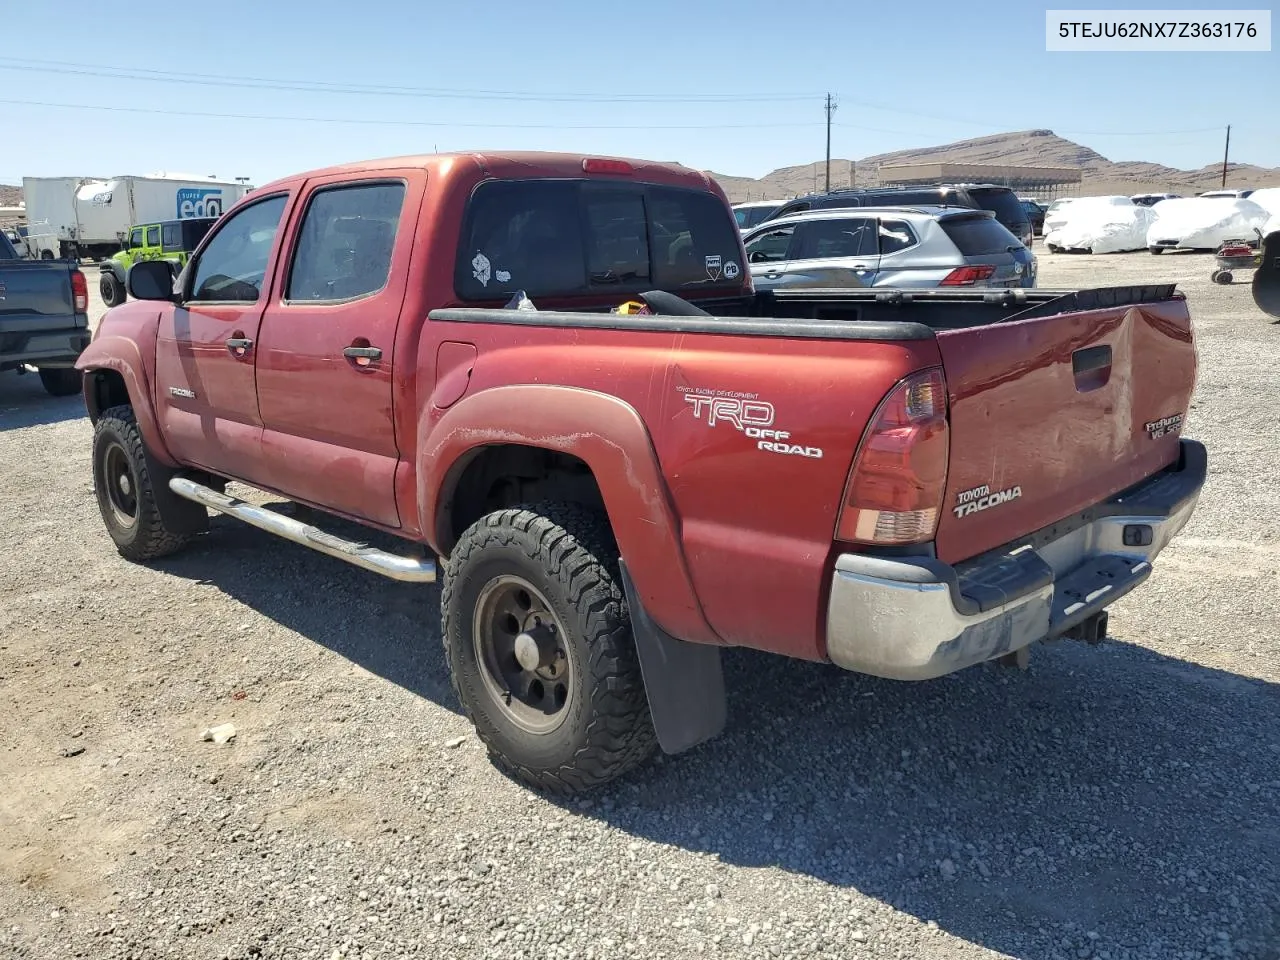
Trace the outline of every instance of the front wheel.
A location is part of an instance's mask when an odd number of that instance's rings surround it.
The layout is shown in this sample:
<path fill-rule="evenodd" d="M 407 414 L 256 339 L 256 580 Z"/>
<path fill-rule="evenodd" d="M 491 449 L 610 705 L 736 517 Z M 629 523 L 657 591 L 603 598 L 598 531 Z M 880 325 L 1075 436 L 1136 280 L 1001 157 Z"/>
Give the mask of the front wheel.
<path fill-rule="evenodd" d="M 1233 274 L 1228 270 L 1217 270 L 1211 275 L 1211 279 L 1217 284 L 1224 285 L 1230 285 L 1233 281 Z"/>
<path fill-rule="evenodd" d="M 1159 246 L 1149 246 L 1148 248 L 1149 252 L 1153 255 L 1158 255 L 1164 253 L 1164 248 Z"/>
<path fill-rule="evenodd" d="M 548 503 L 490 513 L 462 534 L 448 561 L 442 601 L 442 635 L 455 693 L 497 767 L 533 788 L 566 796 L 606 783 L 635 768 L 653 752 L 656 741 L 617 567 L 617 551 L 606 518 L 577 504 Z"/>
<path fill-rule="evenodd" d="M 173 531 L 166 526 L 156 502 L 156 492 L 132 406 L 117 406 L 104 411 L 95 425 L 93 449 L 93 471 L 95 492 L 105 525 L 120 554 L 129 560 L 142 561 L 154 559 L 176 552 L 190 540 L 189 535 Z"/>
<path fill-rule="evenodd" d="M 123 286 L 113 273 L 102 273 L 100 280 L 100 294 L 105 305 L 110 308 L 125 302 L 127 295 Z"/>

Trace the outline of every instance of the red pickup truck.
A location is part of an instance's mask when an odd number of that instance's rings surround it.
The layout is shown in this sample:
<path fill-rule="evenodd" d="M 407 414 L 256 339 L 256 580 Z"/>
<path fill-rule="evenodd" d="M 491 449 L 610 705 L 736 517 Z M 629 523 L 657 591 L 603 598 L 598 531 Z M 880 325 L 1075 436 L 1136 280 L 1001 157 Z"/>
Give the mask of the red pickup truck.
<path fill-rule="evenodd" d="M 658 748 L 673 754 L 717 735 L 726 720 L 721 648 L 742 645 L 888 678 L 922 680 L 1022 653 L 1037 640 L 1104 637 L 1107 606 L 1148 577 L 1153 558 L 1188 521 L 1207 473 L 1205 447 L 1179 435 L 1197 374 L 1188 306 L 1171 285 L 1068 291 L 753 290 L 734 219 L 722 190 L 704 174 L 673 164 L 547 154 L 459 154 L 380 160 L 292 176 L 249 193 L 208 234 L 175 284 L 165 264 L 137 263 L 127 279 L 135 300 L 108 311 L 79 362 L 94 435 L 94 484 L 106 527 L 123 556 L 142 562 L 171 552 L 206 530 L 211 509 L 401 581 L 432 582 L 443 557 L 442 634 L 456 694 L 498 766 L 534 787 L 568 793 L 610 780 Z M 381 547 L 340 537 L 288 511 L 266 509 L 227 494 L 232 480 L 383 532 Z"/>

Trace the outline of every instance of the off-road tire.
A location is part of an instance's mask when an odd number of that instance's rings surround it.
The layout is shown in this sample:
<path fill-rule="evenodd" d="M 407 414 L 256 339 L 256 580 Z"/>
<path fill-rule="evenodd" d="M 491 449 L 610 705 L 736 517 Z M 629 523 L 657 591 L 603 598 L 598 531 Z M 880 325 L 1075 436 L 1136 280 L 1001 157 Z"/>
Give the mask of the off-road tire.
<path fill-rule="evenodd" d="M 93 474 L 95 491 L 104 523 L 120 554 L 131 561 L 148 561 L 174 553 L 186 545 L 191 539 L 191 535 L 176 533 L 166 527 L 155 501 L 155 481 L 148 466 L 144 443 L 131 406 L 123 405 L 106 409 L 95 424 L 93 448 Z M 107 465 L 109 453 L 114 449 L 122 450 L 127 466 L 136 503 L 133 523 L 124 523 L 112 505 L 108 491 Z"/>
<path fill-rule="evenodd" d="M 83 380 L 81 371 L 71 368 L 39 368 L 38 373 L 42 384 L 47 393 L 55 397 L 66 397 L 81 393 Z"/>
<path fill-rule="evenodd" d="M 549 794 L 572 795 L 614 780 L 641 764 L 653 753 L 656 742 L 617 562 L 618 552 L 605 516 L 576 503 L 540 503 L 491 513 L 466 529 L 447 560 L 442 599 L 442 637 L 454 692 L 497 767 L 524 784 Z M 572 660 L 573 692 L 564 724 L 548 733 L 532 734 L 512 721 L 506 708 L 484 682 L 473 636 L 479 598 L 487 583 L 502 575 L 521 577 L 542 594 L 569 636 L 565 645 Z"/>
<path fill-rule="evenodd" d="M 111 273 L 103 273 L 100 278 L 100 294 L 105 305 L 110 308 L 125 302 L 127 298 L 127 294 L 121 282 Z"/>

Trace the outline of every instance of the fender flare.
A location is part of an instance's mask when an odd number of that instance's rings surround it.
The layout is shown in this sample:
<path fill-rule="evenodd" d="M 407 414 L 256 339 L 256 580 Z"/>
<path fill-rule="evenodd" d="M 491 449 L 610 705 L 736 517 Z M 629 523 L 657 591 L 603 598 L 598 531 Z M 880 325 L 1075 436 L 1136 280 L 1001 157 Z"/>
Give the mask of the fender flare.
<path fill-rule="evenodd" d="M 92 373 L 101 370 L 108 370 L 119 374 L 125 383 L 138 427 L 148 451 L 158 462 L 170 467 L 179 466 L 165 445 L 158 426 L 150 388 L 140 350 L 134 341 L 121 336 L 107 336 L 94 339 L 76 361 L 75 368 L 86 374 L 84 385 L 84 398 L 90 421 L 96 422 L 100 414 L 94 389 Z"/>
<path fill-rule="evenodd" d="M 100 273 L 110 273 L 122 287 L 127 289 L 126 285 L 127 273 L 115 260 L 107 260 L 100 264 Z"/>
<path fill-rule="evenodd" d="M 680 528 L 647 426 L 635 408 L 614 396 L 581 388 L 531 384 L 494 387 L 468 396 L 442 413 L 429 405 L 420 416 L 417 430 L 420 459 L 417 479 L 420 529 L 433 535 L 437 547 L 451 542 L 446 522 L 453 491 L 467 465 L 487 446 L 514 444 L 542 448 L 575 456 L 585 462 L 594 474 L 622 557 L 638 598 L 650 618 L 672 637 L 697 643 L 724 644 L 708 624 L 695 593 L 679 533 Z"/>

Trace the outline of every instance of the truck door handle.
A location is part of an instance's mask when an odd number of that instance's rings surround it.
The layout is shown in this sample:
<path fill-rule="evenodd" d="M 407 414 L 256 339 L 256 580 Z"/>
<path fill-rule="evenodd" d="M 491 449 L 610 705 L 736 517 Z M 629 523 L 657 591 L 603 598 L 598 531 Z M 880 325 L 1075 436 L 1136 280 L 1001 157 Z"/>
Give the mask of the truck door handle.
<path fill-rule="evenodd" d="M 254 341 L 252 339 L 239 335 L 226 339 L 226 345 L 229 351 L 236 357 L 243 357 L 252 346 Z"/>
<path fill-rule="evenodd" d="M 382 352 L 380 348 L 372 346 L 349 346 L 344 349 L 344 356 L 355 361 L 358 366 L 366 366 L 373 362 L 380 360 L 382 356 Z"/>

